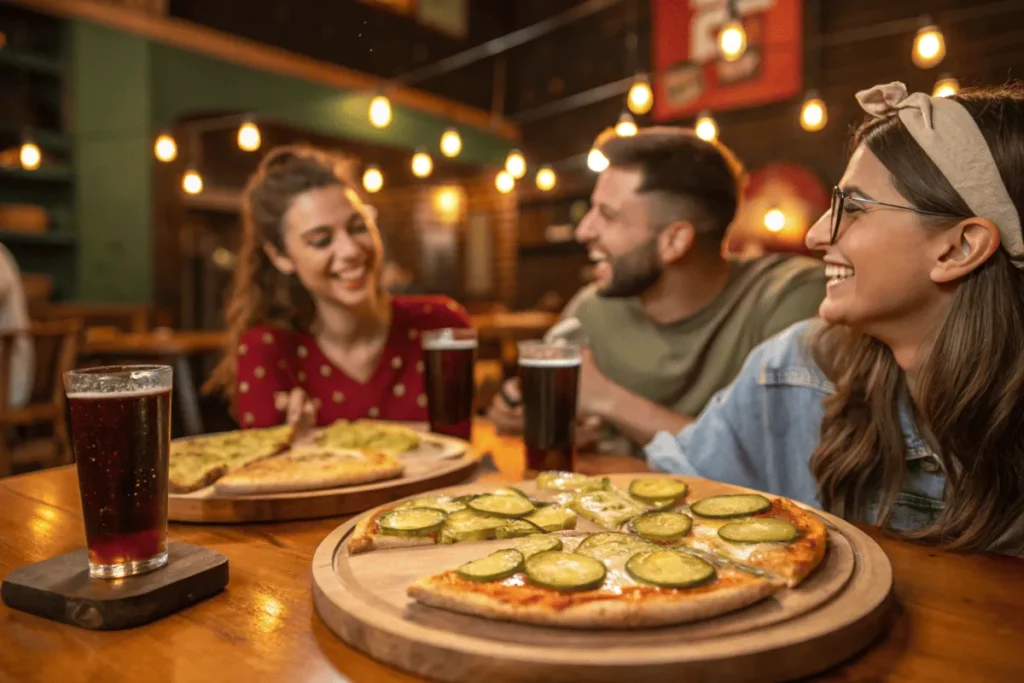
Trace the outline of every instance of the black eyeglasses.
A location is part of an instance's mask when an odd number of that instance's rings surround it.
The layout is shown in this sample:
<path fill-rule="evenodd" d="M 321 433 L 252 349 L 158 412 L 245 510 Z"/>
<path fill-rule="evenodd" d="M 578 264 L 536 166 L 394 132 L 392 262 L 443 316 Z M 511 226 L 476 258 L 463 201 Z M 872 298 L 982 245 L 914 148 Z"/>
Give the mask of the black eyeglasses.
<path fill-rule="evenodd" d="M 832 191 L 831 207 L 830 211 L 831 221 L 830 244 L 835 244 L 843 216 L 846 200 L 849 199 L 856 203 L 908 211 L 924 215 L 952 218 L 961 218 L 963 217 L 952 214 L 922 210 L 912 207 L 892 204 L 862 197 L 854 196 L 835 186 Z"/>

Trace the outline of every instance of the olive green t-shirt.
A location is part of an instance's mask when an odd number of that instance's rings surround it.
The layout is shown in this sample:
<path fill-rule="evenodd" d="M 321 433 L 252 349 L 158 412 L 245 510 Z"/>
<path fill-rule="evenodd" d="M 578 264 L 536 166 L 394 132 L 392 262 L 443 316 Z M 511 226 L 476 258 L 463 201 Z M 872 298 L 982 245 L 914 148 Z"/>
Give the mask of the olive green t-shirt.
<path fill-rule="evenodd" d="M 729 384 L 740 371 L 749 352 L 760 343 L 797 322 L 815 316 L 825 293 L 826 281 L 822 262 L 801 256 L 770 255 L 749 261 L 733 263 L 725 288 L 706 308 L 687 318 L 665 325 L 656 324 L 645 315 L 637 298 L 601 298 L 591 290 L 582 292 L 575 303 L 575 313 L 598 368 L 611 380 L 632 392 L 684 415 L 696 416 L 715 393 Z"/>

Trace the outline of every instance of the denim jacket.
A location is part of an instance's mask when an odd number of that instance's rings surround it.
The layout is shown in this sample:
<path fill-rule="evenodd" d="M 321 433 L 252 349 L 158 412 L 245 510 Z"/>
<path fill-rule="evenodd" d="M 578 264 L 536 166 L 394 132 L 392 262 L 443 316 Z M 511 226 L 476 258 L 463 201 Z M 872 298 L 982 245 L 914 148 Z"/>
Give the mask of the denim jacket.
<path fill-rule="evenodd" d="M 834 386 L 812 359 L 806 337 L 818 321 L 799 322 L 753 349 L 733 383 L 716 394 L 707 404 L 696 421 L 674 436 L 662 431 L 644 448 L 651 469 L 717 480 L 785 496 L 820 509 L 815 480 L 808 468 L 809 459 L 819 440 L 821 422 L 825 413 L 821 399 L 834 392 Z M 915 427 L 909 405 L 900 405 L 900 419 L 907 448 L 906 463 L 907 475 L 890 523 L 893 528 L 906 530 L 922 528 L 935 521 L 943 507 L 946 478 L 938 456 L 928 448 Z M 870 522 L 876 520 L 877 502 L 869 507 Z"/>

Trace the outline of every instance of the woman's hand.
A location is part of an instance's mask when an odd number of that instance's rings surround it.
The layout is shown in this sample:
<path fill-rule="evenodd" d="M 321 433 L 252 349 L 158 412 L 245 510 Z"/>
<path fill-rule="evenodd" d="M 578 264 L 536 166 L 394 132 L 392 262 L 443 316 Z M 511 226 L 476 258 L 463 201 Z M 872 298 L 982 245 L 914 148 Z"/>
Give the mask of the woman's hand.
<path fill-rule="evenodd" d="M 296 387 L 288 393 L 281 392 L 275 395 L 275 406 L 286 413 L 286 424 L 292 427 L 292 433 L 290 439 L 292 444 L 312 441 L 312 433 L 317 423 L 317 406 L 301 388 Z"/>

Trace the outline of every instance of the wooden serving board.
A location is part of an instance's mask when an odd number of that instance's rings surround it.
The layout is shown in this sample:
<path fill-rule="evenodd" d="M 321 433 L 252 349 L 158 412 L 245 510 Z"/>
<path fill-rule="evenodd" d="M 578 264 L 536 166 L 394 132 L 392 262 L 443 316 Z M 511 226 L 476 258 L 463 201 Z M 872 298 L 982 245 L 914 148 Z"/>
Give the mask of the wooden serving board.
<path fill-rule="evenodd" d="M 350 515 L 402 498 L 440 487 L 449 486 L 466 481 L 476 470 L 478 458 L 468 442 L 431 433 L 428 438 L 443 448 L 425 446 L 399 455 L 406 467 L 402 477 L 367 484 L 297 492 L 229 496 L 217 493 L 212 486 L 187 494 L 170 494 L 168 516 L 171 521 L 209 523 L 245 523 L 283 521 Z"/>
<path fill-rule="evenodd" d="M 595 631 L 522 625 L 459 614 L 418 604 L 404 593 L 410 582 L 485 555 L 508 540 L 378 551 L 349 556 L 345 543 L 358 518 L 336 528 L 318 547 L 313 562 L 313 597 L 319 615 L 342 640 L 383 662 L 427 678 L 445 681 L 545 681 L 642 682 L 689 681 L 764 683 L 810 675 L 842 661 L 865 647 L 882 628 L 889 603 L 893 573 L 888 558 L 875 542 L 853 526 L 833 516 L 816 511 L 829 528 L 829 551 L 819 567 L 796 589 L 784 589 L 752 606 L 709 620 L 665 628 Z M 690 500 L 721 493 L 750 492 L 742 488 L 701 479 L 682 477 L 691 485 Z M 457 495 L 482 492 L 495 487 L 478 484 L 443 491 Z M 617 475 L 610 478 L 625 488 L 635 475 Z M 577 530 L 601 530 L 580 517 Z M 535 490 L 531 482 L 519 486 L 529 494 Z"/>

